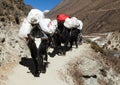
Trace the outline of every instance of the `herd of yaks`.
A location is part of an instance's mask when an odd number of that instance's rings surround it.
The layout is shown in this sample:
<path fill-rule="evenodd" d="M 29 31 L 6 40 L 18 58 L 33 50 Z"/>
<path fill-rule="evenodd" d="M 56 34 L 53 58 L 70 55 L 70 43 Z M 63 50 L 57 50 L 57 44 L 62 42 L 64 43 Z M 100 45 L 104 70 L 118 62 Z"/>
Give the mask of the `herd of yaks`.
<path fill-rule="evenodd" d="M 27 38 L 27 44 L 30 50 L 31 54 L 31 56 L 35 65 L 35 71 L 34 76 L 39 76 L 41 72 L 45 73 L 46 71 L 46 66 L 48 62 L 48 52 L 48 48 L 51 47 L 54 49 L 52 53 L 49 53 L 49 54 L 51 57 L 55 56 L 55 54 L 61 55 L 65 55 L 68 50 L 72 49 L 72 45 L 75 43 L 77 49 L 78 45 L 78 37 L 80 41 L 81 39 L 82 41 L 82 37 L 80 35 L 82 30 L 83 24 L 81 21 L 73 17 L 72 18 L 65 14 L 60 14 L 58 15 L 55 23 L 51 23 L 50 19 L 45 19 L 41 11 L 36 9 L 32 9 L 28 15 L 27 19 L 25 19 L 23 24 L 22 25 L 19 32 L 19 36 L 22 37 Z M 53 33 L 48 33 L 48 32 L 52 32 Z M 53 24 L 54 26 L 51 25 Z M 70 44 L 69 46 L 67 45 Z"/>

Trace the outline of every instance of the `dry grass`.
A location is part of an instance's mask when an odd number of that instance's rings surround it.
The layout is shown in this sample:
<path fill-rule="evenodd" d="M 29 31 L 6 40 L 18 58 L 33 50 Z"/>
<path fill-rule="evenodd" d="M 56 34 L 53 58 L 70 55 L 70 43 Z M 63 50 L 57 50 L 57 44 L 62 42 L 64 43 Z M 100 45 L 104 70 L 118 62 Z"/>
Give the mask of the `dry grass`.
<path fill-rule="evenodd" d="M 110 66 L 111 68 L 112 66 L 112 68 L 116 73 L 120 75 L 120 57 L 107 56 L 106 55 L 106 59 L 107 61 L 105 62 L 108 62 Z"/>
<path fill-rule="evenodd" d="M 92 41 L 89 39 L 84 39 L 84 42 L 90 44 L 91 44 L 91 48 L 96 52 L 99 52 L 105 55 L 106 55 L 106 54 L 104 50 L 104 48 L 100 47 L 96 42 Z"/>
<path fill-rule="evenodd" d="M 99 84 L 102 85 L 113 85 L 114 84 L 112 80 L 110 79 L 107 81 L 102 79 L 98 79 Z"/>
<path fill-rule="evenodd" d="M 76 85 L 83 85 L 83 82 L 81 70 L 79 68 L 80 60 L 78 59 L 74 60 L 76 61 L 73 60 L 71 64 L 71 61 L 68 65 L 68 72 L 71 77 L 72 77 L 75 84 Z M 73 61 L 74 61 L 74 62 L 73 63 Z"/>
<path fill-rule="evenodd" d="M 102 85 L 108 85 L 108 84 L 105 80 L 101 79 L 98 79 L 99 84 Z"/>
<path fill-rule="evenodd" d="M 106 55 L 100 54 L 102 55 L 95 58 L 98 59 L 103 67 L 104 70 L 108 70 L 111 69 L 118 75 L 120 75 L 120 57 L 111 56 L 106 53 Z"/>
<path fill-rule="evenodd" d="M 63 69 L 59 71 L 59 72 L 61 79 L 70 85 L 73 85 L 74 82 L 74 85 L 83 85 L 83 81 L 84 82 L 82 77 L 83 77 L 80 69 L 79 68 L 80 60 L 76 59 L 77 60 L 73 60 L 69 62 L 66 66 L 66 69 Z"/>
<path fill-rule="evenodd" d="M 120 37 L 120 32 L 119 31 L 115 31 L 117 32 L 114 32 L 110 35 L 108 35 L 108 39 L 109 39 L 107 43 L 106 48 L 104 48 L 106 53 L 106 57 L 105 55 L 106 61 L 104 62 L 109 64 L 109 65 L 113 70 L 114 71 L 118 74 L 120 74 L 120 56 L 119 53 L 120 53 L 119 49 L 120 51 L 119 47 Z M 115 55 L 116 53 L 116 57 Z M 108 49 L 108 47 L 109 47 L 109 48 Z M 111 48 L 110 49 L 110 47 L 111 47 Z"/>
<path fill-rule="evenodd" d="M 105 67 L 107 67 L 108 63 L 105 63 L 107 59 L 106 60 L 105 54 L 106 56 L 106 52 L 104 51 L 104 47 L 102 48 L 95 42 L 93 42 L 89 39 L 85 39 L 85 43 L 86 43 L 90 44 L 91 48 L 97 53 L 97 52 L 101 53 L 100 58 L 99 56 L 97 57 L 93 57 L 95 58 L 99 60 L 100 60 L 101 63 L 104 64 Z"/>
<path fill-rule="evenodd" d="M 97 43 L 93 42 L 91 42 L 91 48 L 95 50 L 95 52 L 99 52 L 105 55 L 107 54 L 105 53 L 103 48 L 100 47 Z"/>

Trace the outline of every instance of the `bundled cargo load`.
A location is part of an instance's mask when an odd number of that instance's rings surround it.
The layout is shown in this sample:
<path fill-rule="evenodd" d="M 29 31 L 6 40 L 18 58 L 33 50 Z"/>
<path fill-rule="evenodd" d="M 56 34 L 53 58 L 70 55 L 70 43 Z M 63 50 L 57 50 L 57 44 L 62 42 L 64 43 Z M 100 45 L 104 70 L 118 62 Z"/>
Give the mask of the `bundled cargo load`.
<path fill-rule="evenodd" d="M 73 23 L 71 19 L 72 18 L 68 18 L 66 19 L 65 20 L 64 25 L 65 27 L 70 29 L 73 28 Z"/>
<path fill-rule="evenodd" d="M 72 26 L 73 28 L 77 28 L 79 25 L 78 19 L 75 17 L 71 17 Z"/>
<path fill-rule="evenodd" d="M 39 24 L 41 28 L 45 33 L 52 34 L 55 32 L 56 28 L 56 22 L 54 21 L 49 20 L 51 19 L 45 18 L 43 19 L 41 19 L 39 23 Z"/>
<path fill-rule="evenodd" d="M 83 22 L 80 20 L 78 20 L 79 26 L 78 25 L 77 29 L 82 30 L 83 26 Z"/>
<path fill-rule="evenodd" d="M 52 24 L 56 30 L 57 26 L 58 28 L 58 24 L 56 19 L 52 20 Z"/>
<path fill-rule="evenodd" d="M 33 27 L 31 26 L 34 24 L 39 24 L 41 29 L 42 31 L 43 29 L 43 32 L 50 34 L 54 33 L 57 27 L 57 20 L 56 20 L 51 21 L 50 19 L 46 18 L 45 19 L 44 13 L 37 9 L 32 9 L 28 14 L 28 15 L 24 20 L 22 23 L 21 27 L 20 28 L 18 36 L 22 38 L 27 38 L 28 36 L 27 35 L 29 34 Z"/>
<path fill-rule="evenodd" d="M 44 13 L 41 11 L 37 9 L 31 9 L 31 11 L 29 12 L 27 17 L 26 17 L 22 23 L 21 27 L 20 28 L 18 36 L 22 38 L 26 38 L 27 37 L 27 33 L 28 35 L 32 29 L 32 24 L 36 24 L 40 22 L 38 21 L 44 18 Z"/>
<path fill-rule="evenodd" d="M 31 24 L 28 22 L 26 18 L 25 18 L 22 24 L 21 25 L 18 35 L 20 38 L 24 38 L 28 36 L 26 35 L 29 34 L 32 28 Z"/>
<path fill-rule="evenodd" d="M 71 17 L 73 18 L 69 18 L 65 19 L 64 25 L 65 27 L 70 29 L 75 28 L 79 29 L 80 31 L 82 29 L 83 25 L 82 21 L 77 19 L 76 17 Z"/>
<path fill-rule="evenodd" d="M 44 18 L 45 16 L 44 17 L 44 12 L 41 11 L 37 9 L 31 9 L 31 10 L 28 14 L 27 19 L 29 23 L 34 24 L 39 23 L 39 20 Z"/>

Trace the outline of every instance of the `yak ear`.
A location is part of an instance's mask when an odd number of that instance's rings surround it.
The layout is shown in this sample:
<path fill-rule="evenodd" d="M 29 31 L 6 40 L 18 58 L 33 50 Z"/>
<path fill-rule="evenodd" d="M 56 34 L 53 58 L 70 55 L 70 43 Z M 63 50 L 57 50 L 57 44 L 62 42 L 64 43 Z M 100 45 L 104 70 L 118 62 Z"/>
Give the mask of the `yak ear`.
<path fill-rule="evenodd" d="M 28 39 L 34 39 L 34 37 L 30 34 L 26 35 L 28 36 Z"/>

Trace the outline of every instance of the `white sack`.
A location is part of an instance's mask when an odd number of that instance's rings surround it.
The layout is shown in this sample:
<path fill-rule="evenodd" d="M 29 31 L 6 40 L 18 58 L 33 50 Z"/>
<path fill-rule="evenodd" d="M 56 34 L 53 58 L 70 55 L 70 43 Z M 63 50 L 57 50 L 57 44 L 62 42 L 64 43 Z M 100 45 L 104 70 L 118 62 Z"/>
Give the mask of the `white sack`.
<path fill-rule="evenodd" d="M 64 24 L 65 27 L 70 29 L 73 28 L 73 23 L 71 19 L 72 18 L 66 18 Z"/>
<path fill-rule="evenodd" d="M 58 23 L 56 19 L 54 20 L 52 20 L 52 26 L 53 24 L 55 31 L 58 26 Z"/>
<path fill-rule="evenodd" d="M 27 34 L 29 34 L 32 28 L 31 24 L 29 23 L 28 22 L 26 18 L 25 18 L 21 26 L 19 31 L 18 36 L 22 38 L 27 37 Z"/>
<path fill-rule="evenodd" d="M 82 30 L 83 26 L 83 22 L 80 20 L 78 20 L 79 26 L 78 25 L 77 29 Z"/>
<path fill-rule="evenodd" d="M 47 33 L 50 34 L 54 33 L 56 29 L 56 25 L 55 27 L 54 22 L 53 23 L 50 19 L 46 18 L 45 19 L 41 19 L 39 23 L 42 30 Z"/>
<path fill-rule="evenodd" d="M 72 26 L 73 28 L 77 28 L 79 26 L 78 19 L 75 17 L 73 17 L 71 18 L 72 22 Z"/>
<path fill-rule="evenodd" d="M 67 18 L 64 23 L 64 26 L 67 28 L 71 28 L 69 29 L 73 28 L 77 28 L 79 26 L 78 19 L 75 17 L 71 17 L 73 18 Z"/>
<path fill-rule="evenodd" d="M 35 24 L 39 22 L 39 20 L 44 18 L 45 17 L 43 12 L 37 9 L 32 9 L 28 14 L 27 19 L 29 23 Z"/>

